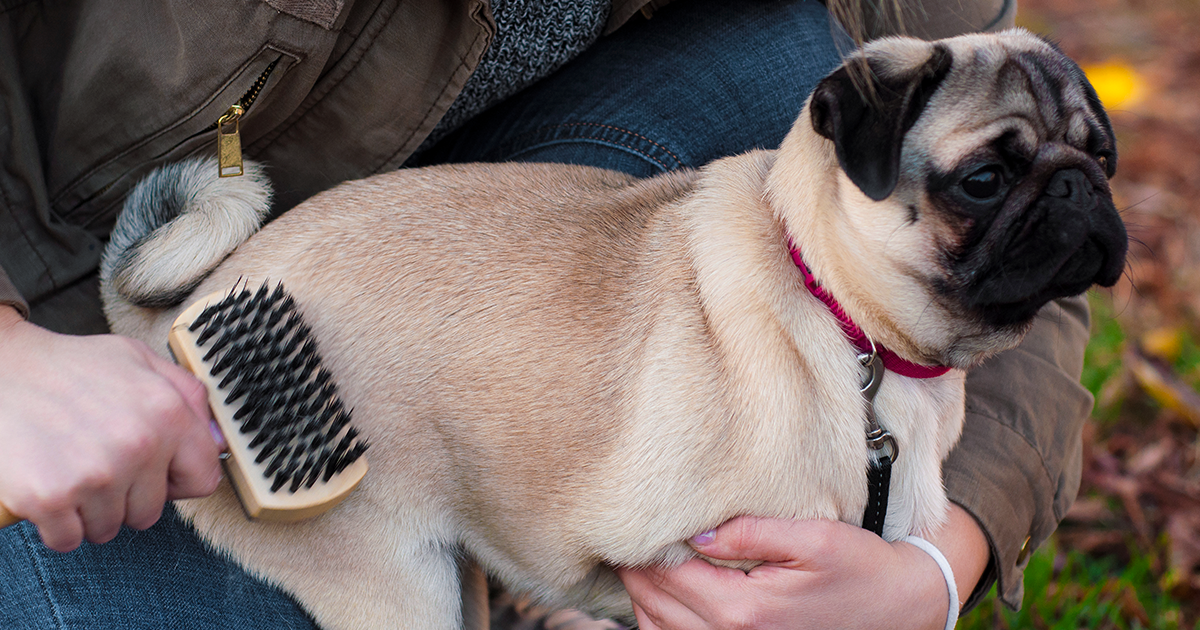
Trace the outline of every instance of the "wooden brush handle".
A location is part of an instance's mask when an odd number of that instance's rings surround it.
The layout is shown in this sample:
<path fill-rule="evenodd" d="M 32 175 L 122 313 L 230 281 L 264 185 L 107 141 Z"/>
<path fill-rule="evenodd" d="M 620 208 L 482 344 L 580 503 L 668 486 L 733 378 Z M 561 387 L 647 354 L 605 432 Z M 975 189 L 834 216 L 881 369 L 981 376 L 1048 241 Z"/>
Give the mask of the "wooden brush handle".
<path fill-rule="evenodd" d="M 9 511 L 0 503 L 0 528 L 4 528 L 22 521 L 23 519 L 13 514 Z"/>

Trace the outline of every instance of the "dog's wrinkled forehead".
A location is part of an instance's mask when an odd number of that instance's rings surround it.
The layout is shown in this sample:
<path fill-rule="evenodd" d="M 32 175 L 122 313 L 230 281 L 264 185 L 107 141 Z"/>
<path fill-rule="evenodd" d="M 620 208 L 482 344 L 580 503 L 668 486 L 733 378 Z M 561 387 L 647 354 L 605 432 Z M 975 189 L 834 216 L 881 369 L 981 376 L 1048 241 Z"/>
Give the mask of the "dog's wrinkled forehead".
<path fill-rule="evenodd" d="M 916 186 L 924 172 L 952 172 L 965 162 L 980 161 L 980 150 L 1004 154 L 1014 162 L 1031 162 L 1047 144 L 1099 164 L 1109 178 L 1115 171 L 1115 143 L 1110 123 L 1093 89 L 1077 65 L 1052 45 L 1020 28 L 999 33 L 968 35 L 932 42 L 909 38 L 885 38 L 871 43 L 817 85 L 809 104 L 813 129 L 832 142 L 840 166 L 851 182 L 873 201 L 885 200 L 895 189 Z"/>
<path fill-rule="evenodd" d="M 938 112 L 938 116 L 917 121 L 913 129 L 922 133 L 923 142 L 937 154 L 928 156 L 942 168 L 950 168 L 980 146 L 1003 139 L 1009 150 L 1032 156 L 1044 142 L 1064 143 L 1097 158 L 1103 157 L 1107 174 L 1112 176 L 1116 165 L 1115 141 L 1110 122 L 1096 94 L 1078 65 L 1051 44 L 1023 30 L 1012 30 L 993 36 L 972 35 L 943 41 L 952 54 L 952 68 L 929 104 L 953 103 L 953 107 L 931 107 L 926 110 Z"/>

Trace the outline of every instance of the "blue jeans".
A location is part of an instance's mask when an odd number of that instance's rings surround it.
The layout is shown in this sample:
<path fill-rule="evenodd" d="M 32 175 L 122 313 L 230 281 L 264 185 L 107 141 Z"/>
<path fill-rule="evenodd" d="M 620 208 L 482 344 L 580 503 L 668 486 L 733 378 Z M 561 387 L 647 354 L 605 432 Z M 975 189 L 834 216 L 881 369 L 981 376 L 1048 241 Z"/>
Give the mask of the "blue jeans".
<path fill-rule="evenodd" d="M 409 166 L 451 162 L 502 161 L 574 163 L 618 170 L 644 177 L 683 167 L 699 167 L 713 160 L 757 148 L 776 149 L 790 129 L 816 83 L 841 62 L 824 6 L 815 0 L 721 2 L 704 0 L 684 0 L 656 13 L 650 20 L 632 24 L 605 38 L 555 74 L 480 115 L 424 153 L 409 160 Z"/>
<path fill-rule="evenodd" d="M 825 10 L 816 0 L 765 1 L 687 0 L 625 26 L 546 79 L 483 114 L 409 162 L 414 165 L 474 161 L 533 161 L 587 164 L 647 176 L 682 167 L 697 167 L 722 156 L 779 145 L 816 82 L 840 61 Z M 209 550 L 169 507 L 157 525 L 145 531 L 123 530 L 114 541 L 101 545 L 85 543 L 72 553 L 60 554 L 42 546 L 35 528 L 25 522 L 0 532 L 0 628 L 41 630 L 51 628 L 107 629 L 166 628 L 314 628 L 314 623 L 288 596 L 246 574 L 228 560 Z"/>

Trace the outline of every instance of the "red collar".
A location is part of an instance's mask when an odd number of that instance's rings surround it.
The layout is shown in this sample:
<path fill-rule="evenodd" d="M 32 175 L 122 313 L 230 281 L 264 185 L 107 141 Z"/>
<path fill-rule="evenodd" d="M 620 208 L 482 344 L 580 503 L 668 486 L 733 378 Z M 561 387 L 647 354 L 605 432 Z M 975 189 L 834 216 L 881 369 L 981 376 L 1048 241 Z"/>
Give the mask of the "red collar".
<path fill-rule="evenodd" d="M 829 292 L 816 280 L 802 258 L 799 248 L 789 240 L 789 246 L 792 259 L 802 274 L 805 286 L 811 293 L 825 304 L 837 319 L 846 335 L 860 352 L 869 353 L 872 349 L 872 343 L 864 332 L 855 324 Z M 914 363 L 902 358 L 889 349 L 874 344 L 885 368 L 901 375 L 913 378 L 932 378 L 945 374 L 951 368 L 943 366 L 927 366 Z"/>

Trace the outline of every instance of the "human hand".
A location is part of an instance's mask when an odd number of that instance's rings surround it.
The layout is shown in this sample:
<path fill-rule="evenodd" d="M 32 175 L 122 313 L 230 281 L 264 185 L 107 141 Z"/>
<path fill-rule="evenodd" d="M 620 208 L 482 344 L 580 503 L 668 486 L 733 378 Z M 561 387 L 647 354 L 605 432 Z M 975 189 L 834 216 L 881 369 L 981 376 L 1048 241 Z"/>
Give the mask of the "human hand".
<path fill-rule="evenodd" d="M 204 386 L 185 370 L 162 358 L 141 342 L 113 335 L 83 337 L 57 334 L 27 322 L 11 308 L 0 306 L 0 436 L 0 502 L 14 514 L 36 524 L 47 547 L 64 552 L 76 548 L 84 538 L 101 544 L 115 537 L 123 523 L 137 529 L 147 529 L 159 519 L 165 500 L 208 495 L 214 491 L 220 479 L 219 454 L 225 443 L 213 429 Z"/>
<path fill-rule="evenodd" d="M 871 532 L 843 523 L 823 520 L 801 521 L 740 517 L 726 523 L 713 532 L 711 541 L 692 540 L 693 547 L 709 557 L 726 560 L 750 559 L 764 562 L 748 572 L 716 566 L 698 558 L 672 569 L 617 570 L 630 594 L 641 630 L 756 628 L 945 628 L 949 601 L 945 581 L 935 561 L 922 550 L 903 542 L 888 543 Z M 946 555 L 958 578 L 960 601 L 965 601 L 986 567 L 988 550 L 986 539 L 972 517 L 958 506 L 953 506 L 948 524 L 928 537 Z"/>

